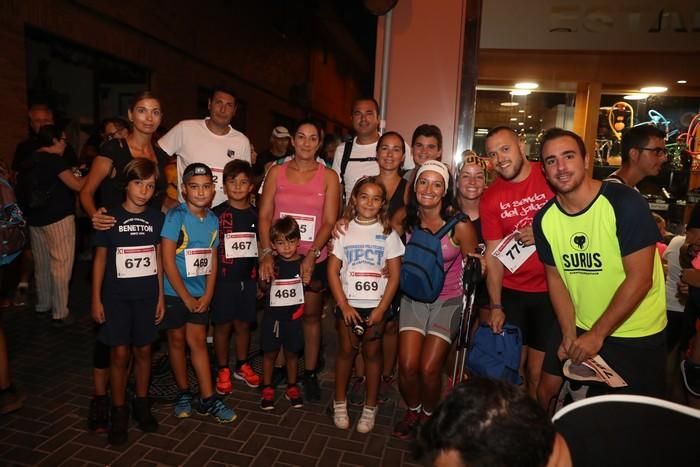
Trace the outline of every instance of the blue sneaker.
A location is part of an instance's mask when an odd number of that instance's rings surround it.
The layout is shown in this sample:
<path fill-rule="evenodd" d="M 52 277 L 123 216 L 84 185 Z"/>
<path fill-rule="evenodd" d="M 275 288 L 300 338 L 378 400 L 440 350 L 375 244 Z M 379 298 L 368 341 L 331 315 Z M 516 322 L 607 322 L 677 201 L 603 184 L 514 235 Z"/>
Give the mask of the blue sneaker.
<path fill-rule="evenodd" d="M 236 420 L 237 416 L 233 410 L 225 405 L 220 399 L 213 397 L 208 402 L 204 402 L 201 398 L 199 403 L 198 412 L 202 415 L 211 415 L 220 423 L 230 423 Z"/>
<path fill-rule="evenodd" d="M 176 402 L 174 411 L 177 418 L 189 418 L 192 414 L 192 404 L 193 396 L 189 391 L 185 391 L 180 393 Z"/>

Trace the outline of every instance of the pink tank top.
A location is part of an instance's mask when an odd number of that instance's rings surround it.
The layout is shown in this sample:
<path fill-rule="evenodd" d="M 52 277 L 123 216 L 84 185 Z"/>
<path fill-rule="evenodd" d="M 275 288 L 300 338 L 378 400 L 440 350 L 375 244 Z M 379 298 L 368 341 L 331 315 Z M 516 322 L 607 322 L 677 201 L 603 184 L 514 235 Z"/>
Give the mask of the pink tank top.
<path fill-rule="evenodd" d="M 460 248 L 453 243 L 450 237 L 451 231 L 441 239 L 441 249 L 442 249 L 444 269 L 446 272 L 444 284 L 438 299 L 443 301 L 455 297 L 461 296 L 463 292 L 461 279 L 463 271 L 463 265 Z"/>
<path fill-rule="evenodd" d="M 300 254 L 306 255 L 322 225 L 326 189 L 324 177 L 326 167 L 322 164 L 318 164 L 318 169 L 311 180 L 303 185 L 290 182 L 286 175 L 290 161 L 280 165 L 280 171 L 277 182 L 274 204 L 273 222 L 286 215 L 294 217 L 299 225 L 301 233 L 301 242 L 298 250 Z M 324 245 L 317 263 L 327 259 L 327 249 Z"/>

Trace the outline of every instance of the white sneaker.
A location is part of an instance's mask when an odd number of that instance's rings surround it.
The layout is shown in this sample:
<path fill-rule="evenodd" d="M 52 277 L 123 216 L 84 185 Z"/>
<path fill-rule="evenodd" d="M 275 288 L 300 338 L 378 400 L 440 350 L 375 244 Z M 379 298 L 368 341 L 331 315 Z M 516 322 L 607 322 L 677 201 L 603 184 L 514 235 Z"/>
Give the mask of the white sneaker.
<path fill-rule="evenodd" d="M 360 433 L 368 433 L 372 431 L 374 427 L 377 409 L 376 407 L 372 408 L 373 407 L 364 406 L 360 419 L 357 425 L 357 431 Z"/>
<path fill-rule="evenodd" d="M 347 410 L 347 401 L 333 401 L 333 420 L 336 427 L 340 429 L 348 429 L 350 425 L 350 421 L 349 416 Z"/>

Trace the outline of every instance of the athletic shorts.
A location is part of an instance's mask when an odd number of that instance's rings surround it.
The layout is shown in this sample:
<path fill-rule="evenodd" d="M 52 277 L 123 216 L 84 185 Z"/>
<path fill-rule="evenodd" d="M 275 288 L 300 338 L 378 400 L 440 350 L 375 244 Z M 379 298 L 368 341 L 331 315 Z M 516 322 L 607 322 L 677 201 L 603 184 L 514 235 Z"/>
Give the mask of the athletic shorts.
<path fill-rule="evenodd" d="M 130 300 L 126 300 L 115 298 L 103 298 L 105 321 L 100 327 L 97 338 L 106 345 L 111 347 L 125 345 L 140 347 L 150 344 L 157 339 L 157 327 L 155 323 L 156 318 L 157 298 Z"/>
<path fill-rule="evenodd" d="M 266 310 L 263 315 L 261 327 L 261 348 L 264 353 L 279 351 L 281 347 L 284 347 L 285 351 L 297 353 L 304 348 L 303 318 L 292 320 L 289 314 L 283 317 L 276 313 Z"/>
<path fill-rule="evenodd" d="M 606 337 L 599 354 L 627 383 L 627 387 L 614 389 L 604 384 L 592 382 L 586 397 L 605 394 L 635 394 L 661 398 L 665 397 L 666 359 L 666 330 L 650 336 L 635 338 Z M 546 353 L 543 365 L 543 371 L 550 374 L 563 377 L 562 364 L 558 358 L 557 353 L 561 340 L 561 328 L 555 325 L 548 341 Z M 577 328 L 577 336 L 583 334 L 585 330 Z"/>
<path fill-rule="evenodd" d="M 506 315 L 506 322 L 520 328 L 522 333 L 524 345 L 539 351 L 545 351 L 552 326 L 556 323 L 556 318 L 547 292 L 523 292 L 503 287 L 501 295 L 503 310 Z"/>
<path fill-rule="evenodd" d="M 358 314 L 366 321 L 374 309 L 375 308 L 355 308 Z M 371 340 L 380 339 L 383 334 L 380 330 L 382 328 L 377 328 L 375 325 L 374 330 L 371 336 Z M 338 320 L 343 320 L 342 312 L 339 307 L 335 307 L 335 315 Z M 345 325 L 349 328 L 351 328 L 355 325 Z M 368 333 L 366 337 L 369 337 Z M 384 317 L 386 317 L 386 313 Z"/>
<path fill-rule="evenodd" d="M 401 310 L 399 318 L 399 332 L 408 331 L 415 331 L 424 335 L 433 335 L 441 338 L 451 344 L 458 331 L 461 311 L 462 307 L 462 296 L 451 298 L 444 301 L 438 300 L 432 303 L 425 303 L 412 300 L 408 297 L 404 296 L 401 301 Z"/>
<path fill-rule="evenodd" d="M 213 324 L 221 324 L 228 323 L 234 320 L 242 321 L 252 323 L 257 321 L 256 305 L 257 299 L 256 295 L 257 291 L 257 284 L 253 281 L 217 281 L 214 295 L 211 304 L 211 320 Z"/>
<path fill-rule="evenodd" d="M 184 303 L 179 297 L 166 295 L 165 298 L 165 314 L 164 318 L 160 324 L 159 329 L 164 330 L 168 330 L 180 328 L 188 323 L 193 324 L 197 324 L 206 326 L 209 322 L 209 312 L 195 313 L 190 312 Z"/>
<path fill-rule="evenodd" d="M 315 264 L 314 270 L 312 274 L 310 286 L 313 290 L 319 292 L 324 290 L 328 288 L 327 269 L 327 258 L 321 262 Z"/>

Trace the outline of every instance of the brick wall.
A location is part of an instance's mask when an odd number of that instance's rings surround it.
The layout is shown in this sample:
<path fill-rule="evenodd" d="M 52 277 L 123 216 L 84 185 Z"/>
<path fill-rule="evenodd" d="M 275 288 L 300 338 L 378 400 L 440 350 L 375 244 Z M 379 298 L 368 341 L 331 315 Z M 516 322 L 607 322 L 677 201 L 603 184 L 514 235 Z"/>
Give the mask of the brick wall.
<path fill-rule="evenodd" d="M 9 160 L 17 142 L 26 135 L 26 71 L 24 37 L 25 25 L 45 31 L 65 40 L 149 69 L 152 89 L 161 97 L 167 126 L 195 115 L 198 89 L 222 83 L 233 87 L 247 103 L 246 124 L 248 136 L 260 151 L 266 147 L 275 112 L 295 118 L 301 117 L 305 111 L 289 99 L 294 86 L 308 86 L 312 114 L 325 120 L 329 128 L 339 124 L 349 125 L 349 111 L 352 100 L 372 72 L 366 58 L 359 55 L 354 44 L 327 39 L 321 28 L 338 28 L 338 21 L 327 20 L 328 8 L 322 12 L 328 24 L 317 25 L 318 21 L 290 7 L 285 12 L 270 8 L 287 3 L 262 0 L 255 2 L 232 2 L 221 0 L 188 1 L 184 0 L 103 2 L 98 0 L 7 0 L 0 3 L 0 98 L 4 112 L 0 116 L 0 157 Z M 60 83 L 54 81 L 53 86 L 60 90 Z"/>

